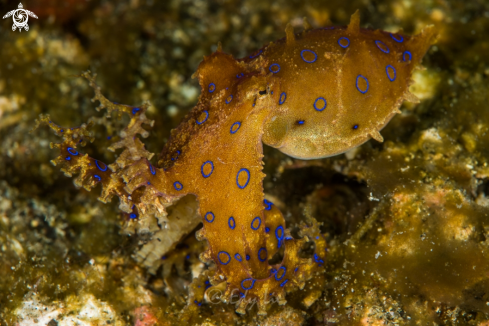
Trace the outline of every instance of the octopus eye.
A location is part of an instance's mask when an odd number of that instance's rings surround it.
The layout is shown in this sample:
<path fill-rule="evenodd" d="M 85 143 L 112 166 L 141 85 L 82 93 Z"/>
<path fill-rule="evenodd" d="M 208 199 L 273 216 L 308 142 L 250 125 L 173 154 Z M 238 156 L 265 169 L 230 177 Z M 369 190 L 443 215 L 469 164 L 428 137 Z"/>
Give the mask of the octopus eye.
<path fill-rule="evenodd" d="M 267 94 L 267 90 L 266 89 L 262 91 L 259 91 L 259 95 L 266 95 Z"/>

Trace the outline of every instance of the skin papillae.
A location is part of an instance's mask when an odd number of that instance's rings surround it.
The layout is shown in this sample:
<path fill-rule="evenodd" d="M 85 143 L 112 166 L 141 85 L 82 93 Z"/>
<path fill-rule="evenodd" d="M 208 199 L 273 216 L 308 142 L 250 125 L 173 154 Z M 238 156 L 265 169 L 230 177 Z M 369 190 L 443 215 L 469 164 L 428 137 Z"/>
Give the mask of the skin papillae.
<path fill-rule="evenodd" d="M 316 224 L 302 227 L 303 239 L 293 239 L 279 210 L 263 197 L 262 142 L 296 158 L 311 159 L 339 154 L 359 145 L 371 138 L 382 142 L 380 131 L 399 109 L 404 100 L 418 101 L 409 91 L 412 72 L 436 38 L 432 27 L 425 28 L 420 34 L 412 36 L 360 28 L 358 11 L 352 17 L 348 27 L 329 27 L 313 29 L 306 23 L 303 33 L 295 34 L 289 25 L 286 29 L 286 37 L 264 47 L 248 57 L 238 60 L 220 49 L 203 60 L 194 76 L 198 78 L 202 90 L 198 103 L 171 135 L 160 156 L 157 167 L 148 162 L 152 157 L 137 136 L 147 137 L 148 132 L 142 127 L 153 125 L 145 116 L 147 105 L 132 107 L 113 103 L 104 98 L 89 72 L 84 74 L 95 91 L 95 97 L 110 114 L 128 114 L 132 119 L 109 150 L 123 149 L 122 155 L 110 166 L 78 152 L 77 146 L 91 140 L 90 124 L 66 130 L 52 123 L 48 116 L 42 116 L 39 122 L 46 123 L 63 139 L 63 143 L 51 145 L 60 149 L 61 155 L 52 162 L 68 175 L 80 173 L 74 184 L 90 189 L 100 183 L 102 187 L 101 201 L 105 202 L 116 196 L 120 198 L 120 206 L 131 222 L 147 216 L 164 216 L 166 207 L 189 193 L 196 196 L 204 227 L 197 232 L 197 238 L 208 240 L 208 249 L 200 256 L 203 261 L 215 263 L 215 268 L 208 274 L 212 285 L 225 291 L 220 300 L 229 301 L 235 296 L 258 302 L 258 314 L 265 314 L 269 298 L 274 297 L 279 304 L 285 304 L 285 293 L 303 287 L 314 271 L 322 266 L 326 257 L 326 243 Z M 301 258 L 299 254 L 306 239 L 315 241 L 314 259 Z M 189 304 L 200 303 L 204 295 L 203 290 L 192 295 Z M 283 261 L 269 265 L 269 260 L 279 251 Z M 237 312 L 244 314 L 246 303 L 244 299 L 237 307 Z"/>

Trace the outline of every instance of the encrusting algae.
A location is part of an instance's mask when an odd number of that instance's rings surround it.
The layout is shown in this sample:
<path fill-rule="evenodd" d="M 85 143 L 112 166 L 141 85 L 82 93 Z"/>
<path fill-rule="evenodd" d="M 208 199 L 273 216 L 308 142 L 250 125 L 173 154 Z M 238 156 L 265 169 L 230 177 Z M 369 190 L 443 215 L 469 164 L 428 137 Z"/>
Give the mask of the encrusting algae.
<path fill-rule="evenodd" d="M 172 221 L 168 219 L 168 208 L 189 194 L 195 195 L 199 209 L 190 209 L 202 217 L 204 226 L 196 235 L 199 240 L 207 240 L 207 248 L 200 256 L 201 260 L 214 266 L 192 285 L 187 308 L 194 312 L 216 290 L 222 291 L 220 301 L 237 303 L 236 313 L 245 314 L 250 301 L 256 303 L 259 315 L 266 315 L 271 302 L 286 303 L 286 292 L 304 288 L 306 281 L 323 273 L 327 252 L 326 239 L 313 218 L 301 224 L 297 239 L 292 236 L 279 209 L 270 201 L 264 198 L 262 164 L 263 153 L 261 141 L 293 157 L 304 159 L 322 158 L 345 152 L 372 138 L 383 141 L 379 132 L 397 112 L 403 100 L 418 101 L 409 91 L 412 73 L 435 38 L 434 27 L 428 27 L 416 36 L 360 28 L 359 12 L 352 16 L 348 27 L 328 27 L 313 29 L 305 21 L 303 33 L 295 34 L 290 24 L 286 29 L 286 38 L 270 44 L 239 61 L 219 48 L 201 63 L 196 73 L 202 90 L 198 103 L 179 126 L 173 130 L 156 166 L 150 162 L 154 154 L 146 150 L 139 137 L 146 138 L 154 122 L 146 117 L 147 103 L 137 107 L 113 103 L 104 97 L 90 72 L 83 74 L 95 91 L 94 100 L 100 101 L 99 109 L 107 109 L 106 118 L 119 119 L 124 113 L 130 116 L 129 124 L 113 141 L 109 151 L 123 150 L 114 163 L 110 165 L 80 152 L 78 147 L 94 140 L 91 130 L 94 121 L 76 128 L 64 128 L 54 124 L 49 116 L 41 116 L 39 123 L 46 123 L 63 139 L 62 143 L 51 145 L 61 152 L 53 162 L 68 176 L 78 174 L 74 184 L 89 190 L 100 184 L 103 190 L 98 200 L 108 202 L 115 196 L 120 199 L 119 208 L 125 213 L 125 229 L 150 231 L 154 218 L 172 228 Z M 185 216 L 176 228 L 182 230 L 172 243 L 196 227 L 196 219 Z M 164 258 L 156 256 L 152 250 L 147 250 L 146 265 L 153 266 L 152 261 Z M 315 302 L 322 293 L 316 291 L 304 300 L 306 307 Z M 303 249 L 309 240 L 314 248 L 310 258 L 303 258 Z M 205 286 L 205 277 L 210 279 L 210 286 Z M 171 245 L 163 246 L 169 251 Z"/>

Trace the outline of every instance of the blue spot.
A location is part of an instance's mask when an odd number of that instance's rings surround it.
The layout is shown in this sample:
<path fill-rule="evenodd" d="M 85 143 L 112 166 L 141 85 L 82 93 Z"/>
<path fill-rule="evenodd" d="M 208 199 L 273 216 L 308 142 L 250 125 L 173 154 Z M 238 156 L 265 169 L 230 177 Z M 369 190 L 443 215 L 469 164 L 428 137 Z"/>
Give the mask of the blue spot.
<path fill-rule="evenodd" d="M 174 181 L 174 185 L 173 183 L 175 189 L 178 191 L 182 190 L 183 188 L 183 186 L 180 182 L 176 181 L 175 183 Z"/>
<path fill-rule="evenodd" d="M 278 241 L 278 248 L 280 248 L 283 240 L 284 238 L 284 230 L 283 226 L 278 226 L 275 231 L 275 235 Z"/>
<path fill-rule="evenodd" d="M 364 94 L 368 91 L 369 85 L 367 78 L 361 75 L 358 75 L 356 79 L 356 86 L 357 90 L 363 94 Z M 361 78 L 365 81 L 367 85 L 365 90 L 363 91 L 359 88 L 358 84 L 359 78 Z"/>
<path fill-rule="evenodd" d="M 294 269 L 294 273 L 296 273 L 299 267 L 297 267 Z"/>
<path fill-rule="evenodd" d="M 314 256 L 315 263 L 316 261 L 319 265 L 319 263 L 324 263 L 324 261 L 318 258 L 320 257 L 315 253 Z"/>
<path fill-rule="evenodd" d="M 259 218 L 258 216 L 254 218 L 251 223 L 251 227 L 253 230 L 257 230 L 260 226 L 261 225 L 261 221 L 260 216 Z M 256 223 L 257 221 L 258 225 L 256 225 L 255 221 Z M 256 226 L 254 226 L 255 224 Z"/>
<path fill-rule="evenodd" d="M 177 155 L 176 156 L 171 158 L 172 161 L 174 161 L 178 158 L 181 153 L 181 151 L 179 150 L 177 150 Z"/>
<path fill-rule="evenodd" d="M 241 283 L 241 285 L 244 290 L 248 290 L 252 289 L 255 283 L 255 280 L 252 278 L 246 278 L 248 279 L 244 279 Z M 249 287 L 245 287 L 244 282 L 248 282 L 246 281 L 251 281 L 251 285 Z"/>
<path fill-rule="evenodd" d="M 147 185 L 151 185 L 151 184 L 148 180 Z"/>
<path fill-rule="evenodd" d="M 281 105 L 285 102 L 286 98 L 286 93 L 284 92 L 282 92 L 279 99 L 279 105 Z"/>
<path fill-rule="evenodd" d="M 167 258 L 166 254 L 165 256 L 164 254 L 161 258 L 161 260 L 166 260 Z"/>
<path fill-rule="evenodd" d="M 215 215 L 211 212 L 207 212 L 204 217 L 206 221 L 210 223 L 214 221 L 215 217 Z"/>
<path fill-rule="evenodd" d="M 258 259 L 262 262 L 264 262 L 267 258 L 267 252 L 266 248 L 263 248 L 263 247 L 259 249 L 258 254 Z M 262 256 L 263 251 L 265 253 L 265 257 L 263 259 Z"/>
<path fill-rule="evenodd" d="M 132 219 L 133 219 L 137 218 L 137 214 L 133 213 L 132 213 L 128 216 Z"/>
<path fill-rule="evenodd" d="M 275 63 L 274 63 L 269 66 L 269 71 L 273 73 L 278 73 L 280 70 L 281 69 L 279 64 Z"/>
<path fill-rule="evenodd" d="M 244 76 L 244 74 L 242 73 L 238 74 L 237 73 L 237 78 L 240 78 Z"/>
<path fill-rule="evenodd" d="M 411 61 L 412 59 L 412 55 L 410 51 L 405 51 L 403 54 L 402 59 L 403 57 L 403 61 L 408 62 L 406 61 Z M 409 59 L 406 59 L 406 55 L 409 56 Z"/>
<path fill-rule="evenodd" d="M 212 93 L 215 91 L 216 87 L 214 83 L 210 83 L 208 87 L 209 92 Z"/>
<path fill-rule="evenodd" d="M 305 121 L 304 120 L 300 120 L 296 122 L 300 125 L 303 125 Z"/>
<path fill-rule="evenodd" d="M 70 147 L 68 147 L 67 150 L 70 154 L 75 156 L 79 154 L 77 151 Z"/>
<path fill-rule="evenodd" d="M 72 160 L 71 159 L 71 157 L 66 157 L 65 159 L 68 161 Z"/>
<path fill-rule="evenodd" d="M 200 125 L 202 124 L 208 119 L 209 115 L 208 111 L 206 110 L 202 111 L 206 114 L 205 118 L 201 121 L 200 122 L 197 118 L 196 120 L 196 123 Z"/>
<path fill-rule="evenodd" d="M 96 180 L 100 182 L 101 181 L 101 177 L 98 175 L 93 175 L 95 179 L 98 179 Z"/>
<path fill-rule="evenodd" d="M 386 73 L 388 78 L 391 82 L 395 80 L 396 78 L 396 72 L 395 68 L 391 65 L 387 65 L 386 68 Z M 390 76 L 393 75 L 392 77 Z M 389 70 L 390 69 L 392 70 Z"/>
<path fill-rule="evenodd" d="M 212 161 L 206 161 L 201 167 L 201 172 L 203 177 L 206 178 L 210 177 L 213 172 L 214 166 Z M 210 168 L 211 168 L 210 172 L 207 174 L 205 174 L 204 169 L 204 167 L 208 164 L 210 164 Z"/>
<path fill-rule="evenodd" d="M 314 104 L 314 108 L 318 111 L 320 112 L 322 111 L 326 108 L 327 104 L 327 102 L 323 97 L 319 97 L 315 100 Z M 322 107 L 318 107 L 317 104 L 318 100 L 319 101 L 321 100 L 323 101 L 323 105 Z"/>
<path fill-rule="evenodd" d="M 246 260 L 249 261 L 250 259 L 250 257 L 247 253 L 246 258 Z"/>
<path fill-rule="evenodd" d="M 109 140 L 113 137 L 109 136 L 108 135 L 107 140 Z"/>
<path fill-rule="evenodd" d="M 228 104 L 232 101 L 233 97 L 233 95 L 229 95 L 225 101 L 226 104 Z"/>
<path fill-rule="evenodd" d="M 155 175 L 156 172 L 154 168 L 151 164 L 149 164 L 149 168 L 152 175 Z"/>
<path fill-rule="evenodd" d="M 107 171 L 107 165 L 105 163 L 101 162 L 100 162 L 97 160 L 95 160 L 95 163 L 98 169 L 103 172 Z"/>
<path fill-rule="evenodd" d="M 288 279 L 287 279 L 281 283 L 280 286 L 281 287 L 285 286 L 285 285 L 288 281 Z"/>
<path fill-rule="evenodd" d="M 286 240 L 292 240 L 294 239 L 290 236 L 286 236 L 285 239 Z"/>
<path fill-rule="evenodd" d="M 307 63 L 314 63 L 317 59 L 317 55 L 314 51 L 306 49 L 305 49 L 301 51 L 301 58 Z M 304 52 L 312 53 L 314 55 L 314 59 L 312 60 L 306 60 L 304 57 Z"/>
<path fill-rule="evenodd" d="M 265 227 L 265 231 L 267 234 L 270 230 L 270 228 L 269 227 Z"/>
<path fill-rule="evenodd" d="M 235 219 L 232 217 L 230 217 L 228 221 L 228 224 L 231 229 L 235 229 L 236 224 L 235 223 Z"/>
<path fill-rule="evenodd" d="M 248 169 L 244 168 L 243 168 L 239 170 L 237 174 L 236 181 L 237 185 L 240 189 L 244 189 L 248 184 L 250 179 L 250 173 Z M 241 185 L 239 182 L 239 177 L 241 172 L 245 172 L 247 175 L 247 179 L 244 185 Z"/>
<path fill-rule="evenodd" d="M 133 115 L 137 113 L 139 110 L 140 112 L 140 108 L 133 108 L 132 113 Z"/>
<path fill-rule="evenodd" d="M 358 125 L 357 124 L 353 126 L 354 131 L 355 130 L 358 129 Z"/>
<path fill-rule="evenodd" d="M 390 51 L 389 49 L 382 41 L 376 40 L 375 43 L 378 48 L 383 52 L 385 53 L 389 53 Z"/>
<path fill-rule="evenodd" d="M 233 124 L 230 129 L 230 133 L 233 134 L 235 134 L 239 129 L 241 125 L 241 123 L 240 122 L 237 122 L 233 123 Z"/>
<path fill-rule="evenodd" d="M 391 33 L 390 34 L 391 38 L 397 42 L 399 42 L 399 43 L 403 42 L 403 37 L 402 35 L 398 35 L 398 37 L 401 39 L 396 39 L 394 35 Z"/>
<path fill-rule="evenodd" d="M 220 251 L 218 254 L 218 259 L 221 264 L 226 265 L 231 261 L 231 257 L 230 256 L 227 252 L 223 251 Z M 222 259 L 221 259 L 221 255 L 222 255 L 226 256 L 223 258 L 227 258 L 227 259 L 224 263 Z"/>
<path fill-rule="evenodd" d="M 263 51 L 264 50 L 260 50 L 257 54 L 253 55 L 252 55 L 248 58 L 253 59 L 259 56 Z"/>
<path fill-rule="evenodd" d="M 276 274 L 275 273 L 275 278 L 278 282 L 279 281 L 285 276 L 286 272 L 286 268 L 285 266 L 281 266 L 278 270 Z M 283 270 L 283 272 L 279 278 L 279 275 L 281 270 Z"/>
<path fill-rule="evenodd" d="M 201 303 L 196 300 L 194 300 L 194 303 L 198 305 L 199 306 L 201 306 L 202 303 Z"/>
<path fill-rule="evenodd" d="M 61 128 L 60 132 L 64 132 L 63 128 L 62 130 Z"/>
<path fill-rule="evenodd" d="M 242 258 L 240 254 L 238 253 L 235 254 L 235 259 L 239 261 L 240 263 L 242 260 Z"/>
<path fill-rule="evenodd" d="M 266 209 L 264 210 L 271 210 L 271 206 L 274 204 L 266 199 L 264 199 L 264 204 L 268 206 L 264 208 Z"/>
<path fill-rule="evenodd" d="M 349 39 L 345 37 L 342 37 L 338 39 L 338 44 L 343 48 L 347 48 L 350 44 L 350 43 Z M 342 42 L 344 40 L 346 40 L 347 44 L 346 42 L 346 45 L 343 45 Z"/>

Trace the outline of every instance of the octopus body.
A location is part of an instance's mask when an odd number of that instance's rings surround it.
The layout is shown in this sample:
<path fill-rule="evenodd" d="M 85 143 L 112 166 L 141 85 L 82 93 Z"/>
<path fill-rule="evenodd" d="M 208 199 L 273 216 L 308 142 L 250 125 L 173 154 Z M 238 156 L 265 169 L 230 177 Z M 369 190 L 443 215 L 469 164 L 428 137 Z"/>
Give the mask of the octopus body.
<path fill-rule="evenodd" d="M 417 101 L 408 89 L 412 72 L 434 40 L 435 34 L 431 26 L 415 36 L 360 28 L 358 11 L 352 17 L 348 27 L 307 28 L 297 35 L 289 25 L 286 29 L 286 37 L 262 48 L 239 61 L 220 49 L 203 60 L 195 74 L 202 90 L 198 103 L 171 135 L 160 156 L 158 167 L 150 164 L 151 155 L 135 135 L 146 133 L 142 126 L 150 123 L 144 115 L 146 107 L 130 107 L 111 103 L 102 96 L 95 85 L 96 97 L 104 108 L 129 113 L 133 118 L 114 148 L 127 148 L 111 166 L 79 153 L 75 148 L 80 139 L 89 139 L 89 132 L 84 129 L 62 131 L 45 117 L 45 121 L 64 138 L 64 142 L 57 145 L 62 154 L 54 162 L 63 165 L 65 173 L 81 172 L 76 183 L 89 188 L 102 183 L 102 200 L 106 201 L 116 194 L 121 200 L 121 207 L 133 220 L 149 214 L 163 214 L 167 206 L 188 194 L 196 195 L 203 226 L 196 236 L 208 241 L 208 249 L 200 255 L 203 261 L 214 262 L 216 267 L 210 283 L 226 290 L 222 300 L 228 300 L 234 295 L 257 299 L 260 314 L 266 313 L 266 300 L 271 294 L 284 304 L 286 292 L 303 286 L 315 268 L 322 266 L 326 257 L 326 244 L 318 229 L 307 234 L 317 243 L 313 260 L 300 258 L 299 253 L 303 240 L 292 237 L 279 210 L 263 196 L 263 142 L 293 157 L 304 159 L 321 158 L 342 153 L 372 138 L 382 142 L 380 131 L 396 113 L 404 100 Z M 279 252 L 283 258 L 278 264 L 270 264 L 269 260 Z M 244 313 L 244 305 L 238 305 L 237 312 Z"/>

